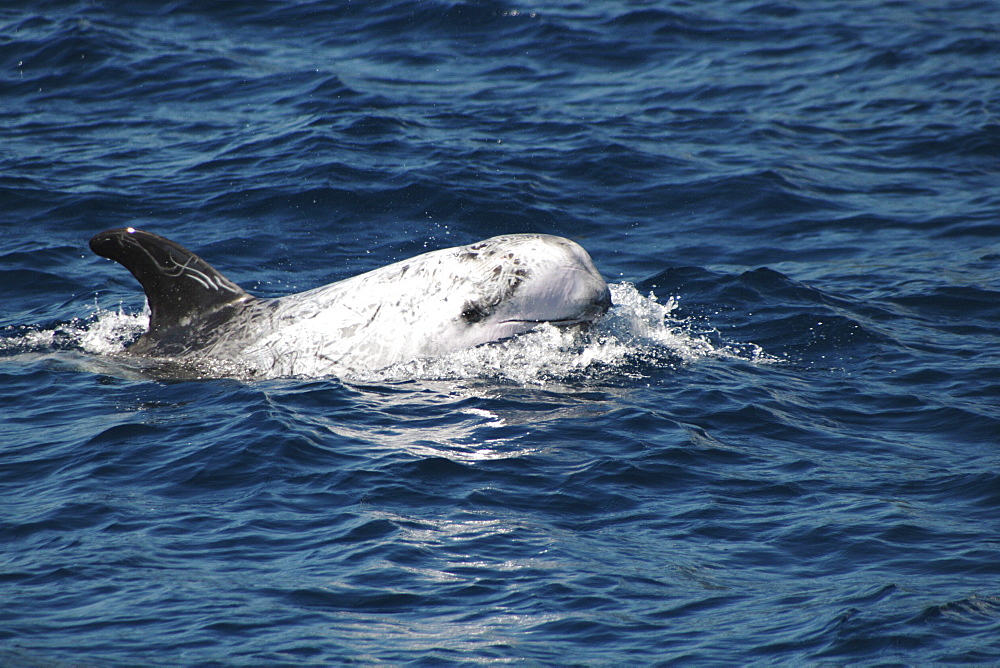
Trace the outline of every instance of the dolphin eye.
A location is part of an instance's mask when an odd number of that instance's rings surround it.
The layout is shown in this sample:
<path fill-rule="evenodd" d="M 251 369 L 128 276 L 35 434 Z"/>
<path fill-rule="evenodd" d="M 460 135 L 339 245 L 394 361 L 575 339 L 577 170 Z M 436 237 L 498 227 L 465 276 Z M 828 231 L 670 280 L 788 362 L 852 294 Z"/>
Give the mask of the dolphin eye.
<path fill-rule="evenodd" d="M 473 302 L 467 302 L 463 308 L 461 314 L 461 318 L 470 324 L 477 323 L 484 319 L 488 314 L 488 312 Z"/>

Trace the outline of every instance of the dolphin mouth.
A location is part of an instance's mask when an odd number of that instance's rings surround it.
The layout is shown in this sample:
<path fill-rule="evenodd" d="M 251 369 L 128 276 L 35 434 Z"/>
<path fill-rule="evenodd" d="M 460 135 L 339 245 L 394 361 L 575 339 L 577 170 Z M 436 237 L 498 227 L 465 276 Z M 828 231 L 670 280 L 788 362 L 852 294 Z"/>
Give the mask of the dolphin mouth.
<path fill-rule="evenodd" d="M 611 291 L 605 285 L 604 292 L 593 302 L 586 305 L 580 313 L 566 318 L 512 318 L 502 322 L 507 323 L 514 323 L 539 325 L 546 322 L 557 327 L 571 327 L 575 325 L 590 324 L 601 318 L 611 307 Z"/>
<path fill-rule="evenodd" d="M 505 319 L 502 323 L 523 324 L 537 324 L 548 323 L 558 327 L 569 327 L 581 324 L 591 324 L 600 318 L 610 309 L 612 305 L 610 297 L 610 291 L 604 295 L 600 301 L 590 305 L 581 313 L 572 317 L 562 318 L 515 319 Z"/>
<path fill-rule="evenodd" d="M 596 318 L 575 318 L 573 319 L 510 319 L 501 321 L 501 324 L 540 324 L 547 323 L 559 327 L 568 327 L 573 325 L 593 322 Z"/>

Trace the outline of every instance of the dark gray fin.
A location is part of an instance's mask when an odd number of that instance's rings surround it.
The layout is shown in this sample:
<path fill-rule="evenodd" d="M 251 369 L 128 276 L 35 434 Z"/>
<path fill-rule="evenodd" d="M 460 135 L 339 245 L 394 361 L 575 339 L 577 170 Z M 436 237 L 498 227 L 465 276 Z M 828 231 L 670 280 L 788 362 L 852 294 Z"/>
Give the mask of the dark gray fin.
<path fill-rule="evenodd" d="M 203 324 L 217 326 L 230 319 L 240 305 L 255 299 L 191 251 L 163 237 L 129 227 L 108 230 L 95 235 L 89 242 L 91 250 L 98 255 L 117 261 L 130 271 L 143 287 L 150 310 L 149 331 L 129 350 L 135 352 L 156 352 L 162 354 L 178 354 L 198 347 L 198 341 L 189 341 L 191 327 Z M 204 333 L 193 338 L 204 340 Z"/>

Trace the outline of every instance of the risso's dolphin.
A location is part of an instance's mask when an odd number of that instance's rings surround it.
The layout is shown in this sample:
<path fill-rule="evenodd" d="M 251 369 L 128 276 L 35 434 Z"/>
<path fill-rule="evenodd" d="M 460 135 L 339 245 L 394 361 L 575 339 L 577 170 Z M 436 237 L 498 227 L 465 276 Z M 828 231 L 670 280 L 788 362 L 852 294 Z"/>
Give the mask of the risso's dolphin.
<path fill-rule="evenodd" d="M 251 374 L 269 377 L 292 375 L 319 376 L 371 371 L 420 357 L 433 357 L 518 335 L 545 323 L 561 326 L 592 322 L 602 316 L 611 305 L 609 288 L 583 247 L 565 238 L 539 234 L 502 235 L 464 246 L 433 251 L 328 285 L 275 299 L 254 298 L 191 251 L 161 236 L 129 227 L 104 231 L 90 239 L 90 249 L 125 266 L 143 286 L 150 313 L 148 330 L 126 350 L 131 354 L 187 360 L 220 360 L 237 363 Z"/>

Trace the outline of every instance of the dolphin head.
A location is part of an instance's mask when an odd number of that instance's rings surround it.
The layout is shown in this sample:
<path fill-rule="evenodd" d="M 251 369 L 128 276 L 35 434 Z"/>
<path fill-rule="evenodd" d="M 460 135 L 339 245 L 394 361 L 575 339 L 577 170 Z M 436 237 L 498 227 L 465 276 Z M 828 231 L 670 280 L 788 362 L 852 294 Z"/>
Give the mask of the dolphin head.
<path fill-rule="evenodd" d="M 531 330 L 543 323 L 565 326 L 592 322 L 601 317 L 612 305 L 609 288 L 587 252 L 579 245 L 565 238 L 536 234 L 521 234 L 496 237 L 459 249 L 459 259 L 480 263 L 471 296 L 462 304 L 458 319 L 468 327 L 469 338 L 481 342 L 505 338 Z"/>

